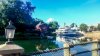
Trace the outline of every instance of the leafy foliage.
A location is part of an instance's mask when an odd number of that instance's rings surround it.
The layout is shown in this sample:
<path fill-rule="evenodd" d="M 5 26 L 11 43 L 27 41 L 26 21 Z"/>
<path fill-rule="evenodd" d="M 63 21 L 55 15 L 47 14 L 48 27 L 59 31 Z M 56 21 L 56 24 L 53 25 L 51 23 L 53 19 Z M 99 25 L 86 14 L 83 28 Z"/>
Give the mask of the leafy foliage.
<path fill-rule="evenodd" d="M 92 31 L 96 31 L 97 30 L 95 26 L 90 26 L 90 31 L 89 29 L 90 33 Z"/>
<path fill-rule="evenodd" d="M 7 1 L 3 0 L 1 1 L 0 2 L 1 2 L 0 5 L 1 9 L 0 7 L 0 24 L 1 28 L 4 28 L 6 26 L 7 22 L 11 20 L 16 27 L 18 29 L 20 25 L 20 30 L 21 28 L 24 32 L 24 28 L 31 26 L 32 26 L 32 25 L 34 22 L 34 20 L 31 16 L 34 11 L 34 9 L 37 7 L 31 6 L 31 3 L 29 2 L 24 3 L 23 1 L 19 0 L 5 0 Z"/>
<path fill-rule="evenodd" d="M 80 26 L 80 30 L 83 31 L 87 32 L 88 26 L 85 24 L 81 24 Z"/>
<path fill-rule="evenodd" d="M 48 24 L 50 29 L 53 31 L 56 31 L 54 30 L 58 29 L 59 25 L 58 22 L 54 21 L 52 22 L 51 22 Z"/>
<path fill-rule="evenodd" d="M 10 1 L 8 0 L 8 4 L 7 2 L 6 6 L 4 5 L 5 8 L 6 7 L 3 12 L 4 12 L 6 18 L 10 20 L 15 23 L 22 23 L 27 24 L 31 24 L 33 20 L 31 16 L 32 12 L 34 11 L 35 7 L 32 7 L 30 2 L 26 2 L 25 4 L 21 1 L 20 0 Z"/>
<path fill-rule="evenodd" d="M 100 32 L 100 24 L 98 24 L 97 28 Z"/>
<path fill-rule="evenodd" d="M 73 23 L 69 26 L 71 27 L 75 27 L 76 25 L 76 27 L 78 26 L 74 23 Z"/>
<path fill-rule="evenodd" d="M 1 0 L 3 1 L 0 0 L 0 33 L 3 28 L 3 33 L 4 31 L 5 26 L 8 24 L 8 21 L 12 21 L 15 27 L 16 27 L 16 31 L 19 32 L 25 32 L 23 33 L 28 32 L 34 33 L 36 25 L 41 22 L 44 23 L 43 20 L 41 20 L 37 18 L 32 18 L 32 13 L 35 11 L 33 10 L 37 7 L 32 6 L 30 2 L 24 2 L 20 0 Z M 57 22 L 51 22 L 48 24 L 45 23 L 45 25 L 50 26 L 50 27 L 54 32 L 55 30 L 56 29 L 57 29 L 59 25 L 58 24 Z"/>

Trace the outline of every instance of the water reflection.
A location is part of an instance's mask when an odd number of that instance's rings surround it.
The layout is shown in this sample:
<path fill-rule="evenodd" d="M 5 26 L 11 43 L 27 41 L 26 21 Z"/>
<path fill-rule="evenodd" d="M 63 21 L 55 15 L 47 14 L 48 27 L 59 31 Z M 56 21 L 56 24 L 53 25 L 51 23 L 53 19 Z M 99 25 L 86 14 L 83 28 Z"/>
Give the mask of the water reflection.
<path fill-rule="evenodd" d="M 100 56 L 100 51 L 95 50 L 95 49 L 99 49 L 100 45 L 99 43 L 88 43 L 90 44 L 79 45 L 75 46 L 72 48 L 70 48 L 71 55 L 72 54 L 76 54 L 75 56 Z M 68 42 L 73 42 L 75 44 L 81 43 L 81 41 L 76 40 L 78 41 L 73 40 L 76 38 L 75 37 L 71 38 L 73 37 L 70 38 L 70 37 L 67 38 L 66 36 L 60 37 L 62 36 L 58 36 L 56 39 L 56 41 L 63 42 L 67 41 Z M 75 53 L 79 53 L 81 54 L 78 54 Z M 79 52 L 83 52 L 81 53 Z M 92 50 L 93 50 L 93 51 L 92 52 Z"/>
<path fill-rule="evenodd" d="M 56 41 L 63 42 L 67 42 L 75 44 L 79 44 L 80 42 L 80 40 L 76 38 L 79 38 L 77 37 L 72 37 L 62 36 L 58 36 L 57 38 L 56 36 Z"/>
<path fill-rule="evenodd" d="M 53 40 L 36 40 L 38 41 L 34 41 L 36 42 L 34 43 L 36 48 L 38 51 L 50 49 L 58 48 L 58 45 L 56 44 L 55 43 Z"/>

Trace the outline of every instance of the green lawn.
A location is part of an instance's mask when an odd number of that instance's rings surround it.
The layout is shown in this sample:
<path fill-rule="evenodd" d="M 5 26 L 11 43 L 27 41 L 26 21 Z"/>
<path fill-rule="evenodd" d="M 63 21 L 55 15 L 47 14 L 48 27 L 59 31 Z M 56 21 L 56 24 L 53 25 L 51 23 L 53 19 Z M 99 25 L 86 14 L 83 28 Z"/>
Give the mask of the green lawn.
<path fill-rule="evenodd" d="M 58 45 L 53 42 L 52 40 L 40 39 L 36 39 L 32 40 L 14 40 L 14 43 L 24 48 L 25 52 L 25 53 L 29 53 L 32 52 L 37 51 L 36 47 L 38 46 L 40 50 L 46 50 L 46 48 L 51 49 L 58 48 Z M 0 45 L 1 44 L 5 43 L 5 41 L 0 41 Z"/>

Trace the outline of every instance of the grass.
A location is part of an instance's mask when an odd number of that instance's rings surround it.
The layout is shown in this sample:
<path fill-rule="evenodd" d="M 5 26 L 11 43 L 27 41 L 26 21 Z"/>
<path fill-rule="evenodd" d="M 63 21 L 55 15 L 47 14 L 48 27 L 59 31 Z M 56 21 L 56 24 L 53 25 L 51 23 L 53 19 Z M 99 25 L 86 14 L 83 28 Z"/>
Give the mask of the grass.
<path fill-rule="evenodd" d="M 92 40 L 100 39 L 100 31 L 92 31 L 94 32 L 89 32 L 85 33 L 85 37 L 88 37 L 94 39 Z"/>
<path fill-rule="evenodd" d="M 34 45 L 32 40 L 16 40 L 18 41 L 14 41 L 14 43 L 24 48 L 25 49 L 25 53 L 27 53 L 31 52 L 36 51 L 35 45 Z M 3 44 L 7 41 L 0 41 L 0 44 Z"/>
<path fill-rule="evenodd" d="M 14 43 L 24 48 L 25 49 L 25 53 L 27 53 L 31 52 L 36 51 L 36 48 L 32 40 L 22 40 L 24 41 L 18 40 L 20 41 L 16 40 L 18 41 L 14 41 Z"/>
<path fill-rule="evenodd" d="M 14 43 L 24 48 L 25 52 L 25 53 L 29 53 L 32 52 L 37 51 L 36 47 L 39 46 L 40 46 L 41 51 L 42 50 L 45 50 L 46 48 L 53 49 L 59 46 L 57 46 L 57 45 L 50 40 L 48 40 L 45 36 L 42 40 L 39 36 L 33 36 L 33 34 L 27 33 L 28 34 L 22 33 L 16 33 L 15 36 L 14 40 L 13 38 Z M 4 44 L 7 40 L 5 36 L 6 35 L 2 35 L 2 37 L 0 34 L 0 44 Z"/>
<path fill-rule="evenodd" d="M 33 40 L 14 40 L 14 43 L 24 48 L 25 52 L 25 53 L 29 54 L 27 53 L 31 53 L 35 51 L 38 51 L 36 47 L 38 46 L 40 50 L 46 50 L 46 48 L 52 49 L 57 48 L 58 48 L 58 45 L 53 42 L 53 40 L 43 39 L 35 39 Z M 0 44 L 3 44 L 7 41 L 0 41 Z"/>

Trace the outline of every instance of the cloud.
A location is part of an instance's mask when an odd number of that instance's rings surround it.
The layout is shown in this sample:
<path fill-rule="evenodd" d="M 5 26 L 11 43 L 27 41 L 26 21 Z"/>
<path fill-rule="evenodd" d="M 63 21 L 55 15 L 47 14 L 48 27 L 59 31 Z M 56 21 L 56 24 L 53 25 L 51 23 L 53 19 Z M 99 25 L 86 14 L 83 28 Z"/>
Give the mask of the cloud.
<path fill-rule="evenodd" d="M 54 18 L 48 18 L 47 21 L 47 23 L 54 21 Z"/>

